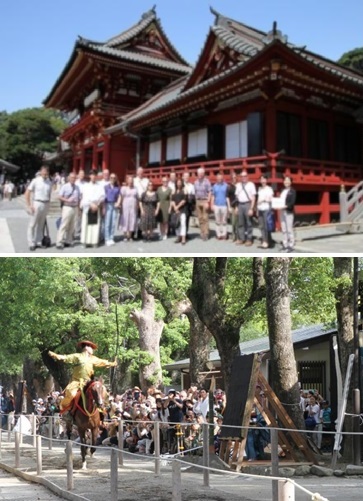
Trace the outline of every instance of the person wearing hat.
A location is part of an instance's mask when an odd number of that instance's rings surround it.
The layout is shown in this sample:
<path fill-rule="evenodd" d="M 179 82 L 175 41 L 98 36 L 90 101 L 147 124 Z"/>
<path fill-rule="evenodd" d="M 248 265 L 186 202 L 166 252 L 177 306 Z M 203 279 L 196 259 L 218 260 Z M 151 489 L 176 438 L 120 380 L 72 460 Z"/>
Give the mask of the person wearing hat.
<path fill-rule="evenodd" d="M 97 349 L 97 345 L 91 341 L 87 340 L 82 340 L 76 345 L 82 352 L 66 355 L 62 355 L 49 351 L 48 353 L 53 359 L 64 362 L 73 366 L 73 370 L 71 382 L 67 386 L 64 391 L 65 396 L 60 403 L 60 411 L 63 413 L 70 409 L 72 401 L 76 395 L 78 390 L 83 388 L 86 383 L 94 374 L 94 367 L 106 367 L 108 368 L 117 366 L 117 361 L 113 362 L 110 362 L 104 359 L 101 359 L 93 355 L 93 351 Z"/>

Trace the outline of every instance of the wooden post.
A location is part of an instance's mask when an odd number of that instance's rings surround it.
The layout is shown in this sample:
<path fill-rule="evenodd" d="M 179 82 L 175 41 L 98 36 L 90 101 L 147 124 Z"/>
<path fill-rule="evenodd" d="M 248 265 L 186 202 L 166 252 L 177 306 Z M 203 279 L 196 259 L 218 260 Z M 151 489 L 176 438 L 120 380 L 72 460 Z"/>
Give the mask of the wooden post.
<path fill-rule="evenodd" d="M 347 369 L 345 379 L 342 402 L 339 412 L 334 443 L 332 458 L 331 468 L 335 470 L 342 437 L 341 432 L 343 426 L 345 414 L 348 395 L 351 377 L 354 360 L 355 357 L 354 354 L 350 354 L 348 361 Z"/>
<path fill-rule="evenodd" d="M 11 426 L 9 418 L 9 415 L 8 418 L 7 423 L 8 439 L 7 439 L 9 443 L 11 440 Z"/>
<path fill-rule="evenodd" d="M 19 468 L 20 466 L 20 432 L 15 432 L 15 468 Z"/>
<path fill-rule="evenodd" d="M 39 435 L 37 435 L 36 438 L 36 451 L 37 471 L 37 475 L 41 475 L 42 471 L 42 437 Z"/>
<path fill-rule="evenodd" d="M 285 480 L 278 480 L 278 501 L 295 501 L 295 485 L 291 482 L 289 482 Z"/>
<path fill-rule="evenodd" d="M 360 389 L 353 389 L 353 414 L 355 414 L 354 421 L 354 430 L 355 434 L 353 442 L 354 464 L 360 466 L 361 466 L 361 437 L 359 433 L 360 431 L 360 416 L 361 412 L 360 407 Z"/>
<path fill-rule="evenodd" d="M 66 445 L 66 459 L 67 481 L 67 490 L 70 491 L 74 489 L 73 470 L 73 455 L 72 442 L 69 440 Z"/>
<path fill-rule="evenodd" d="M 181 466 L 179 461 L 174 459 L 173 461 L 172 468 L 172 501 L 181 501 Z"/>
<path fill-rule="evenodd" d="M 345 190 L 345 186 L 341 184 L 341 190 L 339 194 L 340 214 L 340 222 L 347 222 L 348 218 L 348 211 L 347 198 L 347 194 Z"/>
<path fill-rule="evenodd" d="M 118 430 L 118 446 L 119 452 L 118 457 L 119 465 L 122 466 L 123 466 L 123 445 L 124 440 L 123 435 L 123 425 L 124 423 L 122 419 L 121 419 L 119 423 Z"/>
<path fill-rule="evenodd" d="M 48 434 L 49 442 L 48 446 L 49 450 L 52 450 L 53 431 L 53 416 L 49 416 L 48 421 L 49 425 L 48 430 Z"/>
<path fill-rule="evenodd" d="M 20 422 L 19 427 L 20 438 L 19 439 L 20 441 L 19 442 L 21 446 L 23 442 L 22 423 L 22 418 L 21 420 L 22 414 L 20 414 L 18 419 L 19 419 Z"/>
<path fill-rule="evenodd" d="M 208 424 L 204 422 L 202 426 L 203 430 L 203 467 L 204 465 L 203 474 L 203 486 L 205 487 L 209 487 L 209 470 L 206 468 L 209 468 L 209 435 Z"/>
<path fill-rule="evenodd" d="M 118 461 L 116 449 L 112 448 L 111 453 L 111 462 L 110 483 L 111 485 L 110 488 L 111 497 L 110 495 L 110 501 L 117 501 L 118 497 Z"/>
<path fill-rule="evenodd" d="M 30 416 L 32 416 L 31 424 L 32 426 L 33 444 L 34 449 L 36 446 L 36 415 L 34 413 Z"/>
<path fill-rule="evenodd" d="M 278 430 L 275 428 L 270 429 L 271 445 L 271 475 L 277 477 L 279 472 L 279 467 L 278 444 Z M 278 501 L 278 480 L 272 480 L 272 501 Z"/>
<path fill-rule="evenodd" d="M 161 469 L 160 450 L 160 423 L 159 421 L 155 421 L 154 426 L 154 441 L 155 461 L 155 475 L 159 477 Z"/>

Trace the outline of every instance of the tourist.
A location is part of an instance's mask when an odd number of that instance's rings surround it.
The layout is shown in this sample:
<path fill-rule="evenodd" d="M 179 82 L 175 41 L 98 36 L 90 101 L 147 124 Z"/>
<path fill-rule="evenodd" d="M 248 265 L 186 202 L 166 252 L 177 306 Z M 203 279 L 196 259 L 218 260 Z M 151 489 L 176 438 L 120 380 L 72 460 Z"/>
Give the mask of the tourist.
<path fill-rule="evenodd" d="M 211 210 L 214 211 L 216 228 L 216 238 L 219 240 L 227 240 L 228 237 L 227 232 L 227 221 L 228 213 L 230 208 L 230 204 L 228 196 L 228 186 L 226 182 L 225 182 L 221 173 L 218 172 L 216 182 L 213 186 L 212 191 L 211 206 Z"/>
<path fill-rule="evenodd" d="M 236 193 L 237 175 L 234 171 L 231 174 L 231 181 L 228 186 L 228 194 L 230 210 L 231 217 L 232 235 L 232 240 L 233 242 L 237 241 L 238 237 L 237 233 L 238 223 L 238 213 L 236 210 L 238 207 L 238 201 L 235 194 Z"/>
<path fill-rule="evenodd" d="M 171 199 L 171 220 L 175 228 L 175 232 L 177 237 L 175 241 L 177 243 L 182 243 L 184 246 L 186 242 L 186 220 L 188 208 L 187 205 L 188 196 L 186 195 L 184 184 L 182 179 L 178 178 L 176 182 L 176 190 Z"/>
<path fill-rule="evenodd" d="M 140 202 L 141 198 L 143 194 L 146 190 L 149 182 L 148 178 L 144 177 L 143 172 L 144 174 L 144 169 L 141 167 L 137 167 L 136 175 L 133 180 L 133 184 L 137 191 L 138 201 Z M 138 220 L 136 224 L 137 227 L 134 236 L 135 240 L 142 237 L 141 224 L 141 216 L 140 209 L 138 209 Z"/>
<path fill-rule="evenodd" d="M 98 179 L 99 177 L 98 184 L 104 188 L 109 184 L 110 184 L 110 171 L 107 169 L 103 169 L 103 171 L 98 173 Z"/>
<path fill-rule="evenodd" d="M 157 190 L 157 195 L 160 207 L 159 217 L 160 227 L 160 236 L 162 240 L 166 240 L 168 233 L 168 226 L 170 210 L 171 197 L 175 190 L 175 185 L 173 190 L 168 183 L 168 178 L 164 175 L 162 179 L 162 184 Z"/>
<path fill-rule="evenodd" d="M 56 248 L 62 249 L 66 246 L 73 246 L 73 236 L 78 214 L 78 206 L 79 208 L 81 194 L 79 188 L 76 184 L 76 177 L 75 173 L 70 173 L 68 177 L 68 182 L 61 186 L 59 193 L 59 199 L 61 203 L 61 222 L 57 234 Z"/>
<path fill-rule="evenodd" d="M 119 209 L 121 205 L 121 192 L 116 174 L 111 174 L 109 178 L 109 183 L 104 185 L 105 197 L 105 240 L 106 246 L 111 246 L 115 244 L 114 238 L 116 223 L 117 218 L 119 214 Z"/>
<path fill-rule="evenodd" d="M 142 195 L 139 204 L 141 216 L 140 221 L 141 230 L 143 234 L 144 240 L 148 242 L 151 241 L 153 232 L 156 227 L 156 217 L 159 211 L 160 205 L 158 201 L 157 195 L 152 184 L 151 180 L 148 184 L 147 189 Z"/>
<path fill-rule="evenodd" d="M 296 191 L 292 187 L 291 179 L 289 177 L 285 177 L 284 182 L 284 187 L 285 187 L 280 196 L 282 202 L 281 217 L 281 228 L 283 235 L 283 250 L 291 253 L 294 249 L 295 242 L 294 235 L 294 208 L 296 200 Z"/>
<path fill-rule="evenodd" d="M 238 201 L 238 208 L 236 209 L 238 216 L 238 238 L 236 242 L 237 245 L 242 245 L 251 246 L 253 243 L 253 232 L 252 217 L 254 212 L 256 199 L 256 189 L 254 184 L 248 180 L 248 174 L 245 170 L 239 175 L 240 180 L 236 186 L 236 198 Z"/>
<path fill-rule="evenodd" d="M 200 167 L 197 172 L 197 179 L 194 184 L 195 192 L 196 204 L 196 208 L 197 214 L 200 230 L 201 237 L 204 241 L 208 240 L 209 236 L 209 221 L 208 214 L 211 197 L 211 184 L 209 180 L 205 177 L 205 172 L 204 168 Z"/>
<path fill-rule="evenodd" d="M 272 205 L 273 191 L 271 187 L 267 184 L 267 179 L 265 175 L 261 175 L 260 180 L 260 186 L 258 190 L 257 199 L 257 210 L 259 226 L 261 233 L 261 248 L 268 249 L 266 248 L 272 247 L 272 243 L 271 230 L 268 223 L 268 217 L 272 210 Z"/>
<path fill-rule="evenodd" d="M 97 183 L 97 172 L 93 170 L 90 173 L 90 181 L 84 187 L 81 202 L 81 207 L 83 211 L 82 215 L 81 236 L 81 243 L 84 245 L 91 245 L 95 246 L 99 244 L 100 238 L 101 216 L 101 210 L 105 197 L 105 192 L 103 187 Z"/>
<path fill-rule="evenodd" d="M 84 187 L 87 183 L 85 172 L 82 168 L 78 173 L 75 185 L 79 187 L 80 192 L 80 196 L 82 200 L 83 191 Z M 82 215 L 82 211 L 80 207 L 80 205 L 78 208 L 76 224 L 75 225 L 75 239 L 80 239 L 81 231 Z"/>
<path fill-rule="evenodd" d="M 126 241 L 130 241 L 134 232 L 136 238 L 137 232 L 137 225 L 138 203 L 138 199 L 137 190 L 133 184 L 133 178 L 130 174 L 126 178 L 126 186 L 121 187 L 121 198 L 122 208 L 121 215 L 120 224 L 122 231 L 126 238 Z"/>
<path fill-rule="evenodd" d="M 182 177 L 184 184 L 184 188 L 187 195 L 187 199 L 186 224 L 186 237 L 188 236 L 189 226 L 189 222 L 195 208 L 195 191 L 194 184 L 190 182 L 190 175 L 188 171 L 187 171 L 183 173 Z"/>
<path fill-rule="evenodd" d="M 173 195 L 174 192 L 175 194 L 176 186 L 176 181 L 177 177 L 175 172 L 173 170 L 170 174 L 168 184 L 168 186 L 171 190 Z"/>
<path fill-rule="evenodd" d="M 29 185 L 25 193 L 25 199 L 28 210 L 31 216 L 28 227 L 27 237 L 28 239 L 29 250 L 34 251 L 37 247 L 41 247 L 45 229 L 47 215 L 49 210 L 52 187 L 47 166 L 42 166 L 40 170 L 39 175 L 34 178 Z"/>

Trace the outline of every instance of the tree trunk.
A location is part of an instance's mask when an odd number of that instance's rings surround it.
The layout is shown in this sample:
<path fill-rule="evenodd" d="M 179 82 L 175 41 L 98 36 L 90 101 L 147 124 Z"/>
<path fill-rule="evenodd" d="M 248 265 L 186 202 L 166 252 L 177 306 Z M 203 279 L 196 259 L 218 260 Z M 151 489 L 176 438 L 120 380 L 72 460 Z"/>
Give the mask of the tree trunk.
<path fill-rule="evenodd" d="M 290 297 L 290 292 L 288 284 L 288 279 L 290 260 L 289 258 L 267 258 L 266 277 L 266 303 L 270 345 L 271 361 L 271 381 L 273 381 L 273 388 L 278 397 L 298 429 L 303 429 L 304 425 L 302 413 L 300 409 L 300 395 L 296 365 L 291 330 Z"/>
<path fill-rule="evenodd" d="M 349 355 L 354 353 L 354 302 L 353 279 L 353 266 L 352 258 L 340 257 L 333 258 L 334 266 L 334 277 L 336 280 L 336 287 L 335 291 L 338 332 L 338 340 L 339 356 L 343 381 L 343 386 L 347 370 Z M 344 458 L 348 461 L 352 461 L 352 437 L 349 435 L 344 435 Z M 344 424 L 344 431 L 353 432 L 353 424 L 351 416 L 346 416 Z M 352 390 L 350 389 L 348 393 L 347 408 L 346 412 L 351 414 L 353 413 Z"/>
<path fill-rule="evenodd" d="M 205 374 L 202 373 L 209 370 L 207 364 L 209 360 L 210 346 L 212 335 L 204 323 L 200 319 L 190 300 L 186 299 L 174 304 L 172 313 L 173 317 L 185 314 L 189 320 L 190 328 L 190 341 L 189 345 L 190 363 L 189 372 L 191 383 L 195 384 L 198 386 L 205 386 Z"/>
<path fill-rule="evenodd" d="M 240 323 L 228 317 L 223 303 L 224 283 L 226 275 L 227 258 L 194 258 L 192 285 L 188 293 L 188 296 L 201 321 L 206 325 L 216 341 L 217 346 L 221 361 L 221 371 L 223 376 L 225 389 L 227 392 L 231 375 L 231 370 L 234 357 L 240 355 L 239 341 Z"/>
<path fill-rule="evenodd" d="M 101 285 L 101 301 L 106 311 L 109 312 L 110 308 L 109 291 L 109 286 L 107 282 L 103 282 Z"/>
<path fill-rule="evenodd" d="M 149 363 L 140 362 L 140 368 L 139 373 L 141 386 L 144 390 L 153 385 L 157 387 L 162 383 L 162 372 L 160 358 L 160 340 L 164 325 L 164 320 L 155 320 L 155 297 L 147 292 L 144 286 L 141 286 L 141 290 L 142 306 L 140 311 L 135 310 L 131 312 L 130 316 L 137 326 L 139 333 L 139 346 L 142 351 L 146 352 L 152 357 L 152 361 Z"/>

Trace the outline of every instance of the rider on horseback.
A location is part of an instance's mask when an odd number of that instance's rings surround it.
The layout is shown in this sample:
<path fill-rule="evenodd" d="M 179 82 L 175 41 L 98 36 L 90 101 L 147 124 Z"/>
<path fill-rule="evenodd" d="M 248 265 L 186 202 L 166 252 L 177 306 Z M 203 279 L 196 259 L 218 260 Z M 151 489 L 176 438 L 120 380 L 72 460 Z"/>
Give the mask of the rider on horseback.
<path fill-rule="evenodd" d="M 93 355 L 93 351 L 97 349 L 97 344 L 87 340 L 78 342 L 77 347 L 82 350 L 81 353 L 76 353 L 68 355 L 62 355 L 49 351 L 48 354 L 55 359 L 73 365 L 72 381 L 67 386 L 64 391 L 65 395 L 60 404 L 60 411 L 63 413 L 71 409 L 71 405 L 79 389 L 82 389 L 89 379 L 91 379 L 94 374 L 94 367 L 106 367 L 108 368 L 117 366 L 117 361 L 113 362 L 110 362 L 104 359 L 101 359 Z"/>

